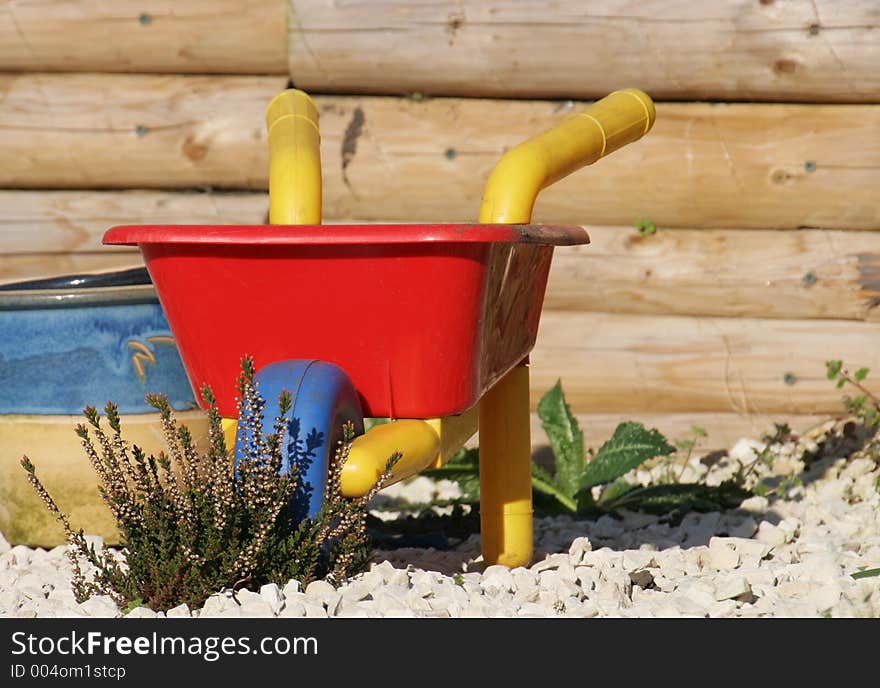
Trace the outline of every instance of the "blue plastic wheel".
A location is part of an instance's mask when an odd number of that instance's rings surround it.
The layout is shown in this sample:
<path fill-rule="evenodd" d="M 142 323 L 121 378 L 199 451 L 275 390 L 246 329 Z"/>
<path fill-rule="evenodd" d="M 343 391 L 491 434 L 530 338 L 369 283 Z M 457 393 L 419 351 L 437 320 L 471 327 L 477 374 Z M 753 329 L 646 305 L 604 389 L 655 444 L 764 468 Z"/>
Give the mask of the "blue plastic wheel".
<path fill-rule="evenodd" d="M 281 472 L 285 474 L 295 467 L 300 477 L 292 505 L 293 517 L 298 520 L 306 516 L 313 516 L 320 510 L 324 497 L 328 471 L 342 436 L 343 424 L 349 421 L 353 423 L 356 436 L 364 433 L 363 418 L 359 398 L 347 374 L 339 366 L 316 360 L 287 360 L 266 365 L 256 373 L 255 378 L 261 397 L 266 401 L 262 413 L 264 434 L 271 433 L 275 417 L 280 415 L 278 397 L 284 389 L 291 393 L 292 407 L 284 417 L 287 425 L 284 443 Z M 236 465 L 246 455 L 248 442 L 247 433 L 239 426 L 236 439 L 235 458 Z"/>

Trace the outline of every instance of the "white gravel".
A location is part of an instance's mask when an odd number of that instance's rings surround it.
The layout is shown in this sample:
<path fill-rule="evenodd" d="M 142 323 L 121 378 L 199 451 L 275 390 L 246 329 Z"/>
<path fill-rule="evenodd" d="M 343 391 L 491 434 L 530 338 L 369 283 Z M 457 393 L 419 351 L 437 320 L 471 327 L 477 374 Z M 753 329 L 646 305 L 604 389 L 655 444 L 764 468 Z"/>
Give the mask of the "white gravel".
<path fill-rule="evenodd" d="M 620 519 L 605 515 L 593 522 L 564 516 L 535 518 L 536 558 L 531 568 L 482 567 L 478 536 L 472 536 L 453 550 L 407 548 L 377 552 L 369 570 L 337 588 L 321 580 L 302 588 L 297 581 L 236 592 L 223 591 L 209 598 L 200 611 L 182 605 L 163 614 L 139 607 L 126 618 L 201 617 L 709 617 L 880 617 L 880 578 L 852 579 L 851 573 L 880 566 L 880 470 L 874 460 L 851 455 L 845 441 L 823 447 L 827 457 L 813 462 L 804 474 L 803 451 L 817 450 L 815 439 L 774 447 L 773 467 L 757 466 L 752 476 L 801 474 L 803 485 L 790 488 L 782 498 L 753 497 L 725 513 L 690 513 L 675 526 L 654 515 L 625 512 Z M 0 617 L 122 617 L 109 598 L 99 596 L 77 605 L 69 588 L 70 574 L 63 546 L 50 550 L 10 547 L 0 535 Z M 752 463 L 764 445 L 745 439 L 709 469 L 695 456 L 684 469 L 684 480 L 703 478 L 711 484 L 730 476 L 739 462 Z M 454 497 L 457 486 L 420 477 L 384 493 L 375 513 L 385 519 L 393 516 L 393 499 L 417 501 Z M 633 481 L 647 481 L 664 469 L 660 466 L 631 474 Z"/>

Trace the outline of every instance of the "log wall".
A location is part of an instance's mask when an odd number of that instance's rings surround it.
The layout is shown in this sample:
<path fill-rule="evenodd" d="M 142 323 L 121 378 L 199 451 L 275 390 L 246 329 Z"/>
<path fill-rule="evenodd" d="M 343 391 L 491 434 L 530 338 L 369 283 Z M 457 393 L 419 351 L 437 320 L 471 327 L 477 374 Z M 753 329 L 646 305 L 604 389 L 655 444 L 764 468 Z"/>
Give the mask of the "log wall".
<path fill-rule="evenodd" d="M 880 371 L 880 195 L 880 10 L 873 0 L 721 0 L 711 3 L 605 0 L 595 3 L 518 1 L 234 0 L 136 3 L 124 0 L 0 1 L 0 281 L 138 264 L 138 252 L 99 244 L 106 227 L 124 223 L 262 223 L 266 216 L 267 161 L 263 109 L 270 98 L 291 82 L 312 92 L 320 109 L 326 221 L 473 221 L 484 181 L 503 151 L 611 90 L 634 85 L 658 100 L 656 126 L 645 139 L 545 190 L 535 207 L 535 221 L 585 224 L 592 235 L 590 246 L 557 249 L 533 365 L 533 402 L 559 377 L 592 442 L 600 442 L 625 417 L 644 421 L 680 438 L 694 422 L 707 427 L 710 445 L 724 446 L 741 435 L 756 435 L 784 419 L 800 430 L 839 410 L 839 393 L 824 377 L 824 361 L 833 357 Z M 638 218 L 651 219 L 658 232 L 642 237 L 632 226 Z"/>

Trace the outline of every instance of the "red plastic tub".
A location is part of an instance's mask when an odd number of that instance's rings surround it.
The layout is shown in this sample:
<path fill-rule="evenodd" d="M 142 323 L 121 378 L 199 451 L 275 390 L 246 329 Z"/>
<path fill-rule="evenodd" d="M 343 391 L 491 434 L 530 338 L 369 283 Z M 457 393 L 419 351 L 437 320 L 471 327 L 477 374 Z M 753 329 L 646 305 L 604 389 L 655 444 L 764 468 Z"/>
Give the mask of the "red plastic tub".
<path fill-rule="evenodd" d="M 106 232 L 104 244 L 139 245 L 175 338 L 190 381 L 196 391 L 205 382 L 213 388 L 223 417 L 237 417 L 234 384 L 243 354 L 253 355 L 257 367 L 283 359 L 318 359 L 339 365 L 352 378 L 367 417 L 426 418 L 457 414 L 473 406 L 501 376 L 529 354 L 535 343 L 553 246 L 589 243 L 587 232 L 580 227 L 531 225 L 417 225 L 225 226 L 120 226 Z"/>

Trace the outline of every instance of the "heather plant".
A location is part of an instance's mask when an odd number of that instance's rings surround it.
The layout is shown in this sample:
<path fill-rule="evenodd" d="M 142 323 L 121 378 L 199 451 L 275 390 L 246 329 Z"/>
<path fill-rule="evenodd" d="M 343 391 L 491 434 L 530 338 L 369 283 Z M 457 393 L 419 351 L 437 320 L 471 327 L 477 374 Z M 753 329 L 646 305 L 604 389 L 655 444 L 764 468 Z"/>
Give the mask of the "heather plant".
<path fill-rule="evenodd" d="M 253 360 L 244 358 L 239 379 L 239 427 L 245 429 L 246 450 L 233 467 L 212 392 L 207 386 L 200 391 L 210 407 L 208 449 L 199 452 L 189 430 L 177 422 L 165 395 L 147 395 L 147 402 L 159 412 L 167 450 L 154 457 L 124 440 L 117 405 L 108 402 L 103 419 L 94 407 L 84 409 L 86 421 L 75 428 L 98 479 L 100 494 L 116 520 L 122 544 L 119 554 L 107 549 L 98 552 L 72 524 L 40 482 L 35 467 L 25 455 L 21 462 L 30 484 L 63 527 L 68 543 L 68 556 L 74 571 L 72 585 L 76 600 L 83 601 L 94 594 L 107 594 L 123 609 L 141 603 L 159 612 L 184 603 L 199 608 L 208 596 L 222 589 L 299 579 L 303 584 L 322 577 L 338 582 L 362 569 L 371 551 L 366 527 L 367 505 L 390 476 L 397 455 L 390 457 L 386 469 L 369 493 L 354 500 L 340 496 L 340 476 L 354 436 L 354 427 L 347 423 L 328 476 L 323 507 L 314 517 L 304 516 L 301 500 L 309 498 L 294 464 L 283 470 L 285 438 L 291 435 L 291 422 L 275 417 L 270 432 L 264 435 L 262 411 L 266 403 L 255 386 Z M 284 391 L 278 400 L 282 417 L 291 409 L 291 395 Z"/>

